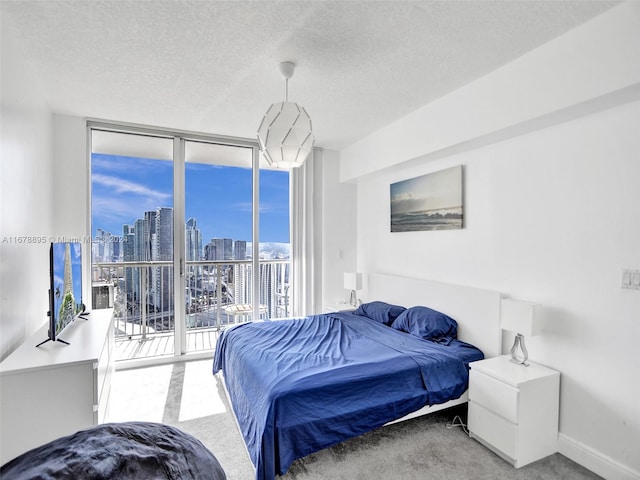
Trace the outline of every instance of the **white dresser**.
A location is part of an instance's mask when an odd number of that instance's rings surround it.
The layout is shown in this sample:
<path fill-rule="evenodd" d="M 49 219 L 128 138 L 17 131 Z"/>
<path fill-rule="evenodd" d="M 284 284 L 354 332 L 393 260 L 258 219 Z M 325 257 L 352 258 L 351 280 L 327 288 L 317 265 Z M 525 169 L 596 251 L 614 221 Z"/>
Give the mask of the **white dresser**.
<path fill-rule="evenodd" d="M 471 436 L 511 463 L 517 468 L 557 452 L 558 446 L 559 386 L 560 376 L 559 372 L 532 362 L 526 367 L 512 363 L 509 356 L 501 356 L 471 363 L 468 412 L 468 428 Z"/>
<path fill-rule="evenodd" d="M 67 345 L 60 342 L 47 342 L 36 349 L 36 345 L 47 338 L 48 324 L 29 338 L 0 364 L 0 465 L 31 449 L 54 439 L 103 422 L 107 412 L 113 366 L 113 309 L 93 310 L 87 320 L 77 319 L 61 333 L 61 338 L 71 344 Z"/>

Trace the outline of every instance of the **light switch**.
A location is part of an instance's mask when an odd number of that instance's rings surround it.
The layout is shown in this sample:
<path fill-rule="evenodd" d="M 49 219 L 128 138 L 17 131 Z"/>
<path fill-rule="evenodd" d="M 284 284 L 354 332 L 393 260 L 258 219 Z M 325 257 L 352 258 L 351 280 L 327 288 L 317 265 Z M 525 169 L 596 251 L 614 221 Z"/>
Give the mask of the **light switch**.
<path fill-rule="evenodd" d="M 623 289 L 640 290 L 640 270 L 634 269 L 622 269 L 622 278 L 621 285 Z"/>

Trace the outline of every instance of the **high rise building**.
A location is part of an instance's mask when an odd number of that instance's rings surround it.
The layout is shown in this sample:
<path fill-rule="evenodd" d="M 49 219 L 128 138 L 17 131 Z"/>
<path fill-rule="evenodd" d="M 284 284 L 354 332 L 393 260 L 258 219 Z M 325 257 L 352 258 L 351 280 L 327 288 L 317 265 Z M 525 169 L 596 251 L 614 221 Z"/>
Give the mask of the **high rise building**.
<path fill-rule="evenodd" d="M 143 230 L 141 233 L 143 245 L 142 256 L 140 259 L 146 261 L 154 259 L 155 242 L 156 234 L 156 211 L 148 211 L 144 213 Z"/>
<path fill-rule="evenodd" d="M 205 244 L 204 253 L 204 259 L 207 260 L 216 260 L 216 256 L 217 252 L 216 246 L 213 242 L 213 239 L 211 242 L 206 245 Z"/>
<path fill-rule="evenodd" d="M 230 238 L 225 238 L 224 237 L 223 242 L 224 260 L 232 260 L 233 258 L 233 240 Z"/>
<path fill-rule="evenodd" d="M 173 208 L 161 207 L 156 210 L 155 222 L 156 220 L 156 235 L 154 239 L 154 247 L 155 256 L 151 257 L 155 260 L 168 261 L 173 260 Z"/>
<path fill-rule="evenodd" d="M 153 239 L 152 260 L 163 261 L 173 261 L 173 208 L 161 207 L 155 211 L 155 235 Z M 162 312 L 163 318 L 173 317 L 174 298 L 173 293 L 173 266 L 166 266 L 156 267 L 153 269 L 153 284 L 155 288 L 154 297 L 154 305 L 157 312 Z"/>
<path fill-rule="evenodd" d="M 229 238 L 212 238 L 211 243 L 216 247 L 215 250 L 216 256 L 215 260 L 233 260 L 233 240 Z"/>
<path fill-rule="evenodd" d="M 94 262 L 101 262 L 103 259 L 104 244 L 102 238 L 103 230 L 97 227 L 96 231 L 96 235 L 94 240 L 92 243 L 92 254 Z"/>
<path fill-rule="evenodd" d="M 229 286 L 233 288 L 232 292 L 235 303 L 248 304 L 252 304 L 252 270 L 248 265 L 238 264 L 233 265 L 234 270 L 233 281 Z"/>
<path fill-rule="evenodd" d="M 115 262 L 119 262 L 122 255 L 121 242 L 119 238 L 111 236 L 111 256 L 110 261 Z"/>
<path fill-rule="evenodd" d="M 247 242 L 243 240 L 236 240 L 234 243 L 234 259 L 237 260 L 246 260 L 247 258 L 246 254 L 247 248 Z"/>
<path fill-rule="evenodd" d="M 58 326 L 65 324 L 72 320 L 75 314 L 75 304 L 80 300 L 74 298 L 73 285 L 73 278 L 71 256 L 71 244 L 67 242 L 64 246 L 64 261 L 62 302 L 58 314 L 62 322 Z"/>
<path fill-rule="evenodd" d="M 73 295 L 73 280 L 71 260 L 71 246 L 70 242 L 65 244 L 64 259 L 64 268 L 63 291 L 63 297 L 65 300 L 67 295 Z"/>
<path fill-rule="evenodd" d="M 268 317 L 271 317 L 273 313 L 275 305 L 269 300 L 275 299 L 273 288 L 275 284 L 275 278 L 277 274 L 277 270 L 274 264 L 268 263 L 261 263 L 260 268 L 259 293 L 260 303 L 267 306 Z"/>
<path fill-rule="evenodd" d="M 113 243 L 112 234 L 100 228 L 96 229 L 96 236 L 92 251 L 94 258 L 99 262 L 110 262 L 114 261 L 113 254 Z"/>
<path fill-rule="evenodd" d="M 138 261 L 145 260 L 145 245 L 144 232 L 145 228 L 143 219 L 137 219 L 134 224 L 134 255 L 133 260 Z"/>
<path fill-rule="evenodd" d="M 139 298 L 139 273 L 137 268 L 128 267 L 124 270 L 125 272 L 124 277 L 125 281 L 124 285 L 124 289 L 127 301 L 127 306 Z M 131 262 L 136 260 L 135 251 L 135 226 L 123 224 L 122 247 L 122 260 L 125 262 Z"/>
<path fill-rule="evenodd" d="M 195 218 L 191 218 L 186 222 L 185 233 L 185 239 L 186 261 L 196 261 L 201 259 L 202 255 L 202 236 L 200 231 L 197 227 L 197 222 Z"/>

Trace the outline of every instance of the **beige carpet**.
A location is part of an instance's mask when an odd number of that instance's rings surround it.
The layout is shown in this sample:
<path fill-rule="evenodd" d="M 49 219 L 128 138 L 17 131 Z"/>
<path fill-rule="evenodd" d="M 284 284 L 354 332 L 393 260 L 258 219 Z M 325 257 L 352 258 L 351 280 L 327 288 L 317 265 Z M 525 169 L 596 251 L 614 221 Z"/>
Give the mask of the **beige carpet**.
<path fill-rule="evenodd" d="M 559 454 L 556 454 L 517 470 L 474 440 L 469 438 L 460 427 L 447 428 L 457 414 L 466 421 L 466 405 L 450 410 L 388 426 L 297 460 L 280 480 L 366 480 L 381 479 L 424 480 L 428 479 L 447 480 L 591 480 L 601 478 Z M 110 405 L 110 421 L 142 420 L 166 423 L 177 427 L 197 437 L 216 455 L 230 480 L 254 480 L 254 471 L 219 380 L 211 374 L 212 360 L 204 360 L 131 370 L 118 371 L 114 376 Z"/>

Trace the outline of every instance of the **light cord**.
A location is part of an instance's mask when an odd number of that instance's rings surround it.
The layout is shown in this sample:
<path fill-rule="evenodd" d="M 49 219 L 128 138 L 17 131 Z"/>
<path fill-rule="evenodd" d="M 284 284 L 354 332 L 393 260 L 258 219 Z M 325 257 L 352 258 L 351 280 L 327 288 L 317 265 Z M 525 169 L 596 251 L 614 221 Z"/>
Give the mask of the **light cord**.
<path fill-rule="evenodd" d="M 450 429 L 454 427 L 461 427 L 465 434 L 469 435 L 468 429 L 466 424 L 464 424 L 460 416 L 456 415 L 451 422 L 446 423 L 446 429 Z"/>

